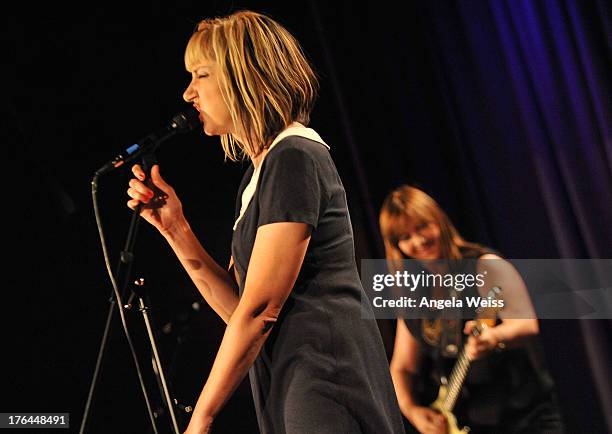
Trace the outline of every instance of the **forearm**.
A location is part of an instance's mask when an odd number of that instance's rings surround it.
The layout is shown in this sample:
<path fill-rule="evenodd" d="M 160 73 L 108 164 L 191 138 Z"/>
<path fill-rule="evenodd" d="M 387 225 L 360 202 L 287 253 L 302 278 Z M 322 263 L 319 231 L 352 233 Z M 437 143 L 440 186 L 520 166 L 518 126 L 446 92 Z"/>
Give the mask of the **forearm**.
<path fill-rule="evenodd" d="M 206 419 L 215 417 L 245 376 L 257 357 L 270 331 L 271 326 L 276 321 L 276 317 L 264 313 L 255 315 L 238 307 L 232 316 L 225 331 L 224 336 L 208 379 L 199 398 L 194 411 L 193 417 Z"/>
<path fill-rule="evenodd" d="M 197 426 L 215 417 L 253 364 L 279 316 L 283 305 L 294 286 L 305 256 L 310 238 L 308 226 L 303 223 L 282 222 L 260 226 L 257 233 L 250 260 L 249 269 L 241 299 L 231 316 L 210 374 L 196 405 L 192 419 L 193 423 Z"/>
<path fill-rule="evenodd" d="M 519 347 L 523 345 L 539 333 L 538 323 L 536 319 L 504 319 L 503 321 L 491 330 L 493 333 L 498 343 L 502 343 L 505 348 L 510 348 Z"/>
<path fill-rule="evenodd" d="M 392 367 L 391 370 L 392 381 L 395 389 L 400 409 L 403 415 L 408 419 L 410 419 L 409 415 L 411 411 L 417 404 L 413 398 L 412 389 L 412 382 L 413 380 L 412 375 L 409 371 Z"/>
<path fill-rule="evenodd" d="M 228 322 L 238 303 L 238 289 L 236 283 L 227 271 L 220 266 L 204 249 L 186 221 L 184 220 L 174 225 L 172 229 L 162 234 L 166 239 L 190 277 L 206 301 L 224 321 Z"/>

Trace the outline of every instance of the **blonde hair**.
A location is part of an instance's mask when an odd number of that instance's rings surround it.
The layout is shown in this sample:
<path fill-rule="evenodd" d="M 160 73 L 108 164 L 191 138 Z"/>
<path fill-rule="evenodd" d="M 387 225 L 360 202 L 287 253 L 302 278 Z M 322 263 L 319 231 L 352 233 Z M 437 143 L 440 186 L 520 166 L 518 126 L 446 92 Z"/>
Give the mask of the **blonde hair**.
<path fill-rule="evenodd" d="M 412 186 L 404 185 L 390 192 L 386 198 L 381 209 L 379 220 L 380 229 L 384 240 L 387 259 L 395 261 L 404 258 L 398 246 L 399 242 L 405 234 L 403 233 L 407 220 L 415 224 L 424 223 L 434 223 L 440 227 L 440 259 L 456 260 L 462 258 L 461 247 L 471 247 L 479 250 L 483 248 L 477 244 L 465 241 L 456 229 L 446 214 L 434 199 L 423 191 Z"/>
<path fill-rule="evenodd" d="M 231 116 L 236 131 L 242 132 L 247 143 L 242 143 L 230 134 L 221 135 L 221 142 L 227 158 L 236 161 L 244 158 L 246 154 L 256 156 L 269 146 L 275 137 L 294 121 L 307 125 L 318 90 L 318 81 L 298 42 L 284 27 L 266 15 L 249 11 L 240 11 L 225 17 L 206 19 L 199 23 L 185 50 L 185 66 L 190 71 L 202 61 L 213 61 L 218 65 L 220 89 Z"/>

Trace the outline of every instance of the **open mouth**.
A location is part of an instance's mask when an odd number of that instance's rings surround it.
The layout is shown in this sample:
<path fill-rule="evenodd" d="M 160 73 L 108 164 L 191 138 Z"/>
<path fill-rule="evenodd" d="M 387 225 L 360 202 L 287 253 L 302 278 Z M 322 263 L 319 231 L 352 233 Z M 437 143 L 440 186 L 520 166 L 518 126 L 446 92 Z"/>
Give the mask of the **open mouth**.
<path fill-rule="evenodd" d="M 203 116 L 201 108 L 198 105 L 194 104 L 193 103 L 193 107 L 197 110 L 199 115 L 198 116 L 200 121 L 203 122 Z"/>

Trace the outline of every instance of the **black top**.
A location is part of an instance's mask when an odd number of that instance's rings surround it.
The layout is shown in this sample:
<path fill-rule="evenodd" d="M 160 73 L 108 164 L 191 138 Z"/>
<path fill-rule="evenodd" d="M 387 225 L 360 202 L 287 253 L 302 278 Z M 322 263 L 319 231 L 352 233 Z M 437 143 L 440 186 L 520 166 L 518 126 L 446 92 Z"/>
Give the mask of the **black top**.
<path fill-rule="evenodd" d="M 344 188 L 327 148 L 317 142 L 298 136 L 288 136 L 271 149 L 263 161 L 256 191 L 233 234 L 232 252 L 240 280 L 240 294 L 242 294 L 258 226 L 276 222 L 302 222 L 312 226 L 312 236 L 297 280 L 269 337 L 250 371 L 250 379 L 259 426 L 263 433 L 404 433 L 403 426 L 380 333 L 374 320 L 361 319 L 361 297 L 365 296 L 355 263 L 353 236 Z M 242 194 L 253 173 L 252 164 L 243 177 L 236 204 L 236 218 L 239 213 Z"/>
<path fill-rule="evenodd" d="M 518 417 L 544 400 L 548 400 L 553 386 L 552 379 L 545 368 L 541 345 L 535 339 L 522 347 L 489 353 L 486 357 L 472 361 L 458 400 L 453 412 L 460 423 L 472 426 L 495 426 Z M 457 321 L 439 318 L 436 325 L 435 320 L 405 319 L 405 323 L 413 336 L 420 343 L 422 360 L 420 371 L 414 383 L 416 397 L 422 404 L 426 405 L 435 400 L 441 376 L 448 377 L 455 364 L 458 353 L 468 339 L 463 330 L 466 320 Z M 501 256 L 495 251 L 477 246 L 461 250 L 463 257 L 468 260 L 461 272 L 475 274 L 476 259 L 487 253 L 491 253 Z M 456 294 L 465 297 L 473 297 L 479 295 L 474 286 Z M 454 355 L 445 350 L 445 345 L 457 343 L 458 351 Z M 476 318 L 476 312 L 473 311 L 471 317 Z"/>

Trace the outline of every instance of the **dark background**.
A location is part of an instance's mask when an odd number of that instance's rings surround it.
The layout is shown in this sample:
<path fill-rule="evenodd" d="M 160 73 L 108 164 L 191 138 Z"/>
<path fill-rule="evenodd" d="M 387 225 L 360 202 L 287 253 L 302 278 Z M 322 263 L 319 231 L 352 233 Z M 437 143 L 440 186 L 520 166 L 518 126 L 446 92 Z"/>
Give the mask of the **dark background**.
<path fill-rule="evenodd" d="M 321 93 L 310 123 L 332 147 L 332 153 L 348 194 L 358 259 L 384 257 L 376 217 L 386 193 L 405 182 L 422 187 L 439 201 L 465 238 L 489 245 L 514 258 L 610 258 L 612 242 L 611 25 L 609 4 L 603 1 L 513 2 L 408 2 L 400 8 L 392 2 L 377 2 L 358 7 L 355 2 L 182 2 L 177 5 L 156 1 L 137 7 L 129 4 L 17 5 L 18 12 L 6 14 L 3 27 L 8 40 L 5 114 L 9 121 L 4 143 L 8 160 L 4 180 L 7 246 L 4 277 L 4 357 L 6 365 L 2 377 L 2 412 L 70 412 L 73 432 L 80 423 L 111 294 L 92 209 L 90 183 L 94 170 L 134 141 L 167 123 L 173 114 L 186 107 L 181 95 L 189 80 L 182 61 L 184 47 L 198 19 L 243 8 L 266 12 L 286 26 L 302 44 L 321 78 Z M 142 224 L 136 251 L 135 275 L 146 278 L 161 349 L 175 394 L 181 403 L 193 405 L 207 375 L 223 333 L 223 323 L 200 300 L 199 295 L 159 234 Z M 225 162 L 218 139 L 195 133 L 173 139 L 157 152 L 164 176 L 179 193 L 193 227 L 210 254 L 223 264 L 227 264 L 237 186 L 247 165 Z M 607 431 L 610 426 L 609 355 L 610 321 L 541 321 L 543 340 L 570 433 Z M 91 432 L 148 432 L 146 411 L 124 337 L 115 326 L 92 412 Z M 125 239 L 131 212 L 125 207 L 128 173 L 124 169 L 101 179 L 98 198 L 114 268 Z M 217 418 L 217 432 L 257 432 L 246 381 Z M 158 402 L 139 313 L 132 312 L 129 317 L 148 384 Z M 394 325 L 380 321 L 381 330 L 390 351 Z"/>

